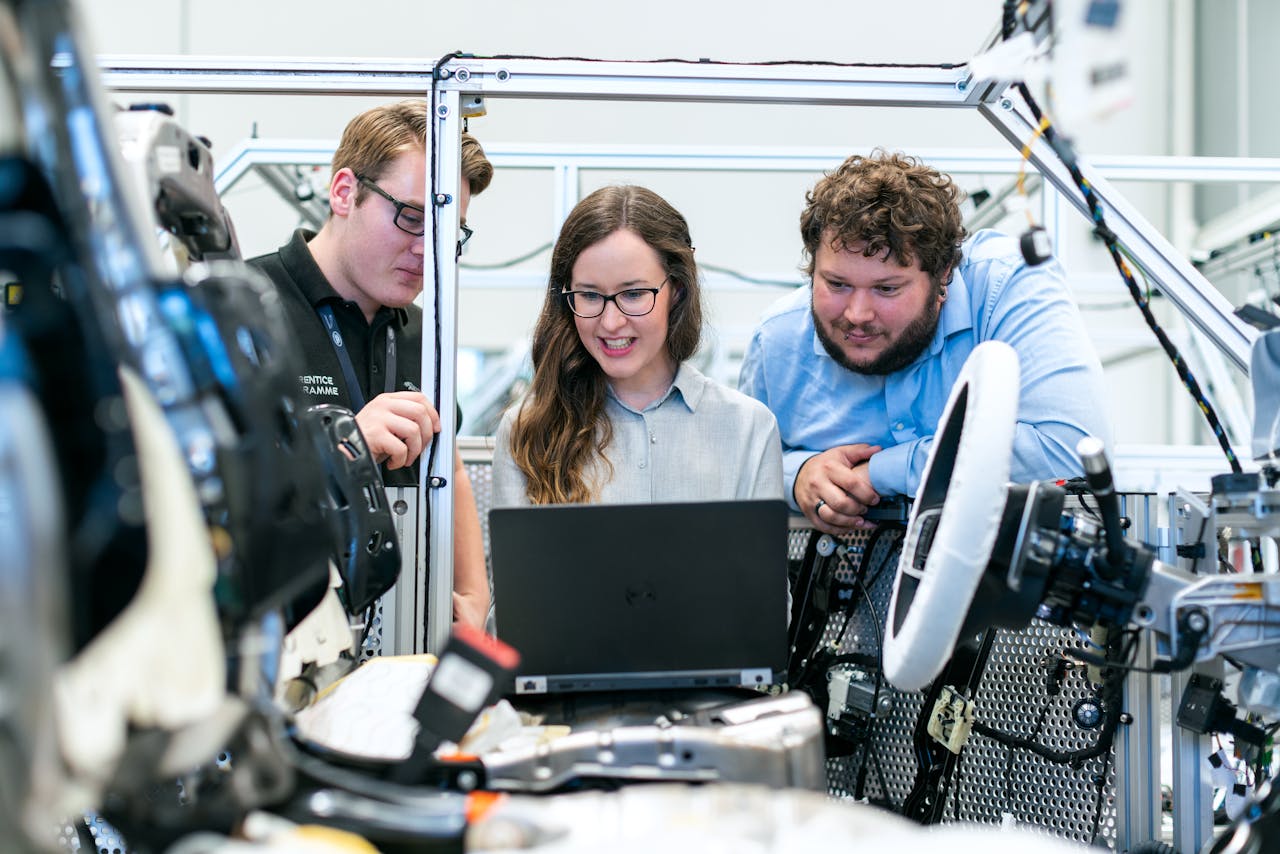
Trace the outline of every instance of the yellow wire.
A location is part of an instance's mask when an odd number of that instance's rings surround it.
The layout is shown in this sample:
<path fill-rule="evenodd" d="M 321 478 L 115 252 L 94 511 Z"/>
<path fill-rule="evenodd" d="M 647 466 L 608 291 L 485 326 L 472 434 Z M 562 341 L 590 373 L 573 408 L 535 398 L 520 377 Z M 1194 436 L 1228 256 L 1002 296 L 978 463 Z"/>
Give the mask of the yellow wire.
<path fill-rule="evenodd" d="M 1032 136 L 1023 147 L 1021 151 L 1021 161 L 1017 177 L 1016 189 L 1020 196 L 1026 199 L 1025 182 L 1026 167 L 1030 157 L 1032 147 L 1035 143 L 1047 130 L 1051 125 L 1046 115 L 1042 120 Z M 1035 223 L 1028 204 L 1025 210 L 1029 225 L 1034 227 Z"/>

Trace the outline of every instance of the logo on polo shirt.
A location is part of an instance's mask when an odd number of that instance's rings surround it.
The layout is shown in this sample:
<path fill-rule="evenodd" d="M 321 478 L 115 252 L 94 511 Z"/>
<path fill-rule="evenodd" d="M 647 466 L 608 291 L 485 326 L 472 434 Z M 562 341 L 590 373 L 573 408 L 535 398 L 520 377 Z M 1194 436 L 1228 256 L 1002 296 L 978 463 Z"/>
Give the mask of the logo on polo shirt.
<path fill-rule="evenodd" d="M 318 375 L 299 375 L 299 380 L 304 394 L 314 397 L 323 397 L 327 396 L 338 397 L 339 391 L 332 376 Z"/>

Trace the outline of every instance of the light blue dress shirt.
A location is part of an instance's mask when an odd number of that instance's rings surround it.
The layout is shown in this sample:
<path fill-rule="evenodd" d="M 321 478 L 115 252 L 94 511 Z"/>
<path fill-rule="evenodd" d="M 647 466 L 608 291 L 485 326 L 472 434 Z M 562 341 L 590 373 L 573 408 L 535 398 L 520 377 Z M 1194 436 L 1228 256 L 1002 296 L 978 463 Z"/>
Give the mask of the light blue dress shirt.
<path fill-rule="evenodd" d="M 880 495 L 915 495 L 944 405 L 967 357 L 980 341 L 999 339 L 1016 349 L 1021 365 L 1021 388 L 1011 473 L 1014 483 L 1080 475 L 1082 470 L 1074 449 L 1080 437 L 1092 434 L 1111 446 L 1101 367 L 1056 258 L 1036 268 L 1026 266 L 1014 238 L 985 229 L 964 242 L 962 259 L 951 280 L 932 343 L 912 364 L 888 376 L 865 376 L 848 370 L 829 357 L 816 335 L 811 309 L 811 287 L 801 288 L 771 306 L 754 332 L 742 365 L 739 389 L 765 403 L 778 420 L 783 449 L 784 488 L 794 509 L 794 482 L 801 465 L 814 454 L 843 444 L 866 443 L 883 447 L 869 462 L 870 482 Z"/>

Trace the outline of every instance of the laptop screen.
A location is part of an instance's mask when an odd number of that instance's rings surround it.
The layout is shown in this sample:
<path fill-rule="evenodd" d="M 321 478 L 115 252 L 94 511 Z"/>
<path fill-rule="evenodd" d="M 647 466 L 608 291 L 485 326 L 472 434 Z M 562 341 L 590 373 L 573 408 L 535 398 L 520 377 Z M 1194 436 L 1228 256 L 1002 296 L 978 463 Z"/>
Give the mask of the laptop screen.
<path fill-rule="evenodd" d="M 781 500 L 609 505 L 552 505 L 494 509 L 489 518 L 498 636 L 521 652 L 522 664 L 514 686 L 519 693 L 769 683 L 785 668 L 787 601 L 787 507 Z"/>

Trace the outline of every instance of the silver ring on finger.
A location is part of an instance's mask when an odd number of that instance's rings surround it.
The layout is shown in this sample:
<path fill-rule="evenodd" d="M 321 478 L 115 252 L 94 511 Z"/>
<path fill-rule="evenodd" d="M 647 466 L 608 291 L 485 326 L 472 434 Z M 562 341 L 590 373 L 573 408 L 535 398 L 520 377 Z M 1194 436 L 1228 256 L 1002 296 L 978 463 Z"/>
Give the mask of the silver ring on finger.
<path fill-rule="evenodd" d="M 816 503 L 814 509 L 814 516 L 820 518 L 820 512 L 823 507 L 828 503 L 823 499 L 819 499 Z"/>

